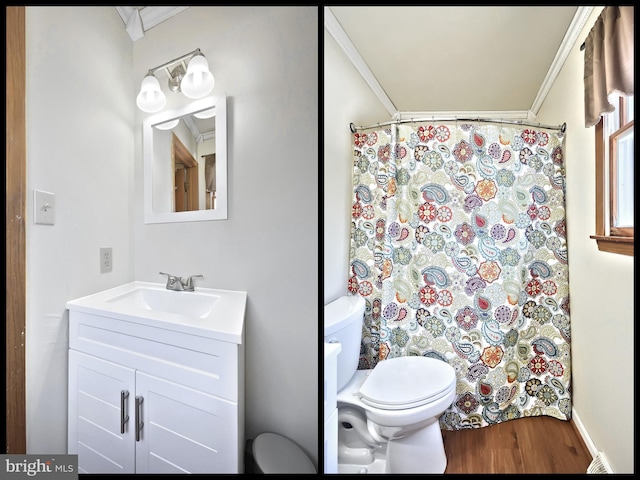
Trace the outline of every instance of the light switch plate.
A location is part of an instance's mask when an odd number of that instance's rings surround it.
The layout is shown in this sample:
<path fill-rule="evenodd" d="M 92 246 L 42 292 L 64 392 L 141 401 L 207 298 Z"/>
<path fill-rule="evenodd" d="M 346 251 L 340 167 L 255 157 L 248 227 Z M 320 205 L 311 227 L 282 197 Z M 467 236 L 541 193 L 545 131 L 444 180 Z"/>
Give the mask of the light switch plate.
<path fill-rule="evenodd" d="M 38 190 L 34 190 L 34 215 L 35 223 L 40 224 L 53 225 L 55 216 L 55 194 Z"/>

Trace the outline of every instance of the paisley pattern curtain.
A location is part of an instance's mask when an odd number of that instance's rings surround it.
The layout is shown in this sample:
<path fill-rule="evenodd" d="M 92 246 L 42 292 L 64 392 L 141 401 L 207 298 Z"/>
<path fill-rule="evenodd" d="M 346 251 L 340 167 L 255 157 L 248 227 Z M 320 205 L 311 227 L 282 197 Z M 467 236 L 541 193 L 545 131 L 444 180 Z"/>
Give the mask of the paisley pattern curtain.
<path fill-rule="evenodd" d="M 387 358 L 408 355 L 436 357 L 454 366 L 457 376 L 456 397 L 450 408 L 440 417 L 441 428 L 452 430 L 481 427 L 525 416 L 547 415 L 566 420 L 572 417 L 568 269 L 565 215 L 564 136 L 560 131 L 488 124 L 391 125 L 387 130 L 354 134 L 354 163 L 349 292 L 363 296 L 367 300 L 359 368 L 370 368 Z"/>

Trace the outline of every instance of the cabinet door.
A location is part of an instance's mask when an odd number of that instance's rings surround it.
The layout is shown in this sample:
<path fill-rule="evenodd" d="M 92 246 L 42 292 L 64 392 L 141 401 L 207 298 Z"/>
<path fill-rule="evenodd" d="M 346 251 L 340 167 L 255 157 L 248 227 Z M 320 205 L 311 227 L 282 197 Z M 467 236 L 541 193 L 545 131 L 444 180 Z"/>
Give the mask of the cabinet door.
<path fill-rule="evenodd" d="M 239 460 L 238 455 L 244 450 L 239 448 L 237 404 L 213 396 L 193 389 L 137 371 L 136 376 L 136 395 L 141 401 L 137 420 L 142 426 L 136 446 L 136 473 L 239 473 Z"/>
<path fill-rule="evenodd" d="M 135 370 L 69 349 L 69 402 L 68 435 L 68 453 L 78 455 L 78 473 L 134 473 L 135 463 L 135 437 L 133 412 L 135 389 Z"/>

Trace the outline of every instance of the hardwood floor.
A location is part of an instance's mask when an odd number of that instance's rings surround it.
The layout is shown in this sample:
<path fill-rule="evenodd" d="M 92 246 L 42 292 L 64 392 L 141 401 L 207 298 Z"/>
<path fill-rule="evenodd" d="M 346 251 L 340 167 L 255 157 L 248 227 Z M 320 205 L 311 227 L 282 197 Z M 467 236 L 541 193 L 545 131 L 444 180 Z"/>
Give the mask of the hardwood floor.
<path fill-rule="evenodd" d="M 533 474 L 550 473 L 566 473 L 585 474 L 593 458 L 572 421 L 566 421 L 547 416 L 538 416 L 511 420 L 498 424 L 480 428 L 455 431 L 442 430 L 447 460 L 447 467 L 444 474 L 521 473 Z"/>

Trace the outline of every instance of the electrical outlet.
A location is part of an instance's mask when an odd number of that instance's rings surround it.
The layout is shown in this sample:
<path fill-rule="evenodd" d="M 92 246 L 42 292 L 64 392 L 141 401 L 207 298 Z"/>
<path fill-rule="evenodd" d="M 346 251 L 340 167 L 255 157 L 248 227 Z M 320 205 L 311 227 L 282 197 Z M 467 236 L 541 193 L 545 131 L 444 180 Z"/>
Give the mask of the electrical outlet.
<path fill-rule="evenodd" d="M 100 272 L 103 273 L 112 271 L 112 247 L 100 247 Z"/>

